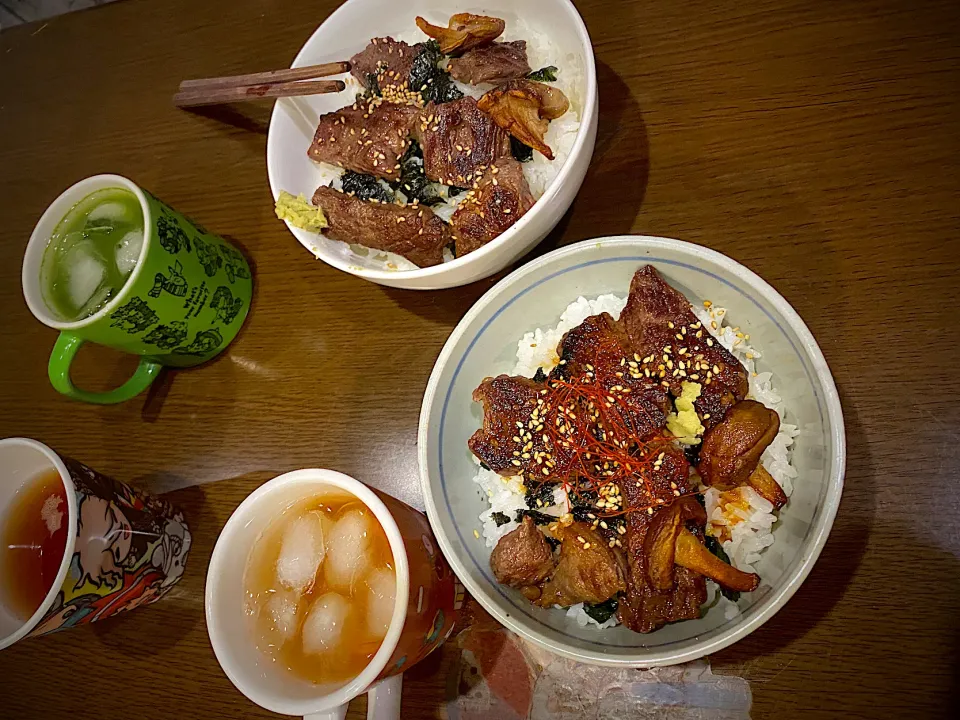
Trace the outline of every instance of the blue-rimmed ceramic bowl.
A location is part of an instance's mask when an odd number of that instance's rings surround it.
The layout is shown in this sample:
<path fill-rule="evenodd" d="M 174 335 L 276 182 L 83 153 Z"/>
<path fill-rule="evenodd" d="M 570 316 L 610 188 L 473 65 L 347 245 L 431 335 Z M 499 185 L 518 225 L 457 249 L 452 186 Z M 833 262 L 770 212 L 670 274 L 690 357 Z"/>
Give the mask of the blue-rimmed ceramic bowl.
<path fill-rule="evenodd" d="M 840 403 L 830 371 L 811 333 L 791 306 L 763 279 L 726 256 L 699 246 L 665 238 L 624 236 L 583 242 L 554 251 L 512 273 L 483 296 L 458 325 L 443 348 L 429 381 L 422 407 L 418 443 L 422 486 L 429 518 L 447 560 L 475 598 L 505 626 L 552 651 L 580 661 L 599 664 L 648 667 L 689 661 L 726 647 L 756 629 L 783 606 L 807 576 L 826 541 L 840 501 L 845 464 L 845 435 Z M 741 597 L 739 616 L 728 619 L 722 607 L 714 606 L 701 619 L 671 624 L 645 636 L 620 627 L 602 631 L 580 627 L 560 609 L 537 609 L 513 589 L 498 585 L 489 567 L 490 548 L 473 532 L 481 528 L 478 516 L 489 505 L 473 478 L 477 469 L 466 442 L 482 421 L 481 407 L 472 401 L 472 392 L 485 377 L 513 371 L 518 341 L 526 331 L 555 326 L 563 309 L 580 295 L 591 298 L 608 292 L 626 296 L 633 273 L 647 262 L 654 265 L 667 281 L 696 304 L 707 298 L 728 309 L 728 318 L 750 335 L 750 343 L 764 354 L 758 369 L 770 370 L 791 414 L 786 420 L 799 426 L 801 433 L 795 440 L 793 462 L 799 473 L 792 496 L 774 529 L 775 541 L 756 566 L 764 582 L 759 591 Z"/>

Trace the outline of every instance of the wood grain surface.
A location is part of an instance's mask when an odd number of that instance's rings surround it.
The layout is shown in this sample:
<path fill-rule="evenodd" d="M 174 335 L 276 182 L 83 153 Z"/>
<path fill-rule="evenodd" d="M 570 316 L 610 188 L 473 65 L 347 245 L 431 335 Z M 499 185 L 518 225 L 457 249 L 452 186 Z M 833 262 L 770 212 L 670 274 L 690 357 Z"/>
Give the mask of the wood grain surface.
<path fill-rule="evenodd" d="M 273 215 L 264 159 L 269 104 L 191 112 L 175 110 L 169 100 L 181 79 L 282 68 L 337 3 L 284 0 L 129 0 L 0 33 L 0 435 L 32 436 L 106 473 L 156 492 L 168 491 L 187 509 L 196 540 L 186 577 L 170 599 L 112 622 L 20 644 L 0 654 L 0 716 L 7 718 L 267 718 L 226 680 L 212 655 L 204 625 L 202 595 L 206 562 L 218 531 L 241 499 L 264 480 L 289 469 L 314 466 L 336 467 L 421 508 L 415 447 L 420 398 L 434 361 L 451 328 L 496 278 L 455 290 L 421 293 L 380 288 L 313 261 Z M 849 460 L 843 501 L 830 540 L 808 580 L 781 613 L 746 639 L 711 658 L 715 672 L 742 675 L 753 685 L 755 718 L 948 717 L 960 687 L 960 364 L 953 337 L 960 292 L 960 10 L 956 1 L 838 0 L 674 1 L 578 0 L 597 52 L 601 113 L 594 161 L 575 205 L 536 253 L 586 238 L 630 232 L 678 237 L 722 251 L 765 277 L 795 307 L 817 337 L 836 377 L 847 422 Z M 51 199 L 76 180 L 98 172 L 123 173 L 246 250 L 255 263 L 256 295 L 246 327 L 226 354 L 200 369 L 166 374 L 149 395 L 116 407 L 98 407 L 67 401 L 50 388 L 44 368 L 56 334 L 31 317 L 20 294 L 20 261 L 32 227 Z M 457 652 L 452 645 L 406 676 L 403 717 L 441 717 Z M 77 380 L 92 387 L 116 386 L 133 364 L 110 350 L 84 349 Z M 362 717 L 364 702 L 356 701 L 350 717 Z"/>

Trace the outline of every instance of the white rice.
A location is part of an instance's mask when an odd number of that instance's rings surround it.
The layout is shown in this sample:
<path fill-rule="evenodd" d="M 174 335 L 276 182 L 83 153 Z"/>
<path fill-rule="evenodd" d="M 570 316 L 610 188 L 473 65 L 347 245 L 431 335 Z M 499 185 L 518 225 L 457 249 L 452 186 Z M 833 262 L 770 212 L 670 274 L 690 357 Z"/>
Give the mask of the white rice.
<path fill-rule="evenodd" d="M 526 40 L 528 63 L 535 70 L 550 65 L 558 67 L 557 81 L 549 83 L 564 92 L 570 101 L 570 110 L 563 116 L 550 122 L 545 141 L 555 155 L 553 162 L 534 151 L 532 160 L 522 165 L 524 175 L 534 198 L 539 200 L 557 176 L 572 149 L 579 131 L 584 83 L 584 69 L 580 58 L 573 53 L 560 54 L 545 33 L 534 30 L 524 20 L 509 20 L 500 41 Z M 415 270 L 419 267 L 401 256 L 353 244 L 349 247 L 355 254 L 373 261 L 384 269 L 398 271 Z M 343 168 L 327 163 L 316 163 L 318 185 L 332 185 L 336 189 L 341 189 L 340 178 L 344 172 Z M 462 193 L 430 208 L 447 223 L 466 194 Z M 395 40 L 416 44 L 427 39 L 420 30 L 415 28 L 391 35 Z M 464 94 L 478 98 L 494 87 L 491 83 L 473 86 L 453 81 Z M 350 75 L 345 81 L 356 96 L 365 89 Z M 444 251 L 444 262 L 454 260 L 452 253 Z"/>
<path fill-rule="evenodd" d="M 772 528 L 777 518 L 770 503 L 748 486 L 725 492 L 707 487 L 704 497 L 708 515 L 707 534 L 723 538 L 721 544 L 734 566 L 751 573 L 762 551 L 774 543 Z M 780 432 L 761 457 L 762 464 L 790 496 L 797 473 L 790 460 L 790 448 L 799 431 L 795 425 L 787 423 L 788 411 L 772 383 L 772 372 L 756 372 L 755 361 L 763 356 L 761 352 L 748 344 L 749 336 L 726 324 L 726 309 L 712 306 L 708 309 L 694 306 L 693 311 L 721 344 L 737 357 L 747 370 L 749 378 L 749 397 L 775 410 L 781 418 Z M 533 377 L 539 367 L 548 373 L 559 361 L 556 349 L 563 335 L 588 317 L 605 312 L 618 319 L 627 299 L 609 293 L 593 299 L 580 297 L 565 308 L 557 325 L 549 328 L 538 328 L 525 334 L 518 343 L 517 361 L 512 374 Z M 517 527 L 515 517 L 518 510 L 526 509 L 524 485 L 519 477 L 505 477 L 479 466 L 479 459 L 474 458 L 479 467 L 474 479 L 487 495 L 491 507 L 479 515 L 482 526 L 481 534 L 487 546 L 493 548 L 501 537 Z M 590 625 L 603 629 L 617 625 L 616 615 L 601 625 L 584 612 L 582 603 L 567 608 L 566 613 L 582 627 Z M 570 510 L 563 489 L 555 491 L 555 506 L 540 510 L 558 516 Z M 734 617 L 739 611 L 736 604 L 720 596 L 727 617 Z M 506 514 L 508 521 L 498 525 L 494 513 Z M 712 601 L 716 593 L 711 582 L 708 600 Z"/>

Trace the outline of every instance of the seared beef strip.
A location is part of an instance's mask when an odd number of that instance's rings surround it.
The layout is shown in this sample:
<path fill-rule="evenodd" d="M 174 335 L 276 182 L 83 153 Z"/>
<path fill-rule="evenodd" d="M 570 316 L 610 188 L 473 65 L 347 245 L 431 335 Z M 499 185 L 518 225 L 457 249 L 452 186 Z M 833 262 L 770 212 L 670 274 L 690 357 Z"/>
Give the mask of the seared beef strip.
<path fill-rule="evenodd" d="M 415 136 L 422 146 L 425 172 L 428 178 L 449 185 L 469 188 L 479 181 L 487 168 L 497 159 L 509 154 L 510 147 L 508 135 L 496 125 L 488 115 L 478 109 L 476 100 L 468 95 L 458 100 L 438 105 L 430 103 L 421 111 L 420 120 L 413 128 Z"/>
<path fill-rule="evenodd" d="M 378 82 L 381 89 L 387 84 L 399 86 L 407 83 L 413 61 L 418 52 L 417 48 L 401 41 L 397 41 L 390 37 L 372 38 L 365 49 L 350 59 L 352 67 L 351 72 L 364 87 L 369 87 L 369 75 L 378 76 Z"/>
<path fill-rule="evenodd" d="M 553 574 L 543 587 L 536 604 L 545 607 L 561 606 L 566 607 L 582 602 L 593 604 L 607 601 L 618 592 L 625 590 L 624 571 L 613 550 L 608 547 L 607 541 L 587 524 L 580 522 L 575 522 L 567 526 L 557 523 L 554 533 L 561 542 L 560 559 Z"/>
<path fill-rule="evenodd" d="M 432 25 L 420 16 L 416 16 L 416 24 L 424 33 L 438 41 L 441 51 L 446 55 L 463 52 L 489 43 L 502 34 L 505 28 L 505 21 L 498 18 L 467 13 L 459 13 L 452 16 L 448 22 L 448 28 Z"/>
<path fill-rule="evenodd" d="M 706 484 L 725 490 L 745 484 L 757 468 L 762 454 L 776 436 L 781 422 L 776 412 L 755 401 L 743 400 L 728 410 L 722 421 L 706 432 L 702 445 L 698 470 Z"/>
<path fill-rule="evenodd" d="M 456 253 L 458 257 L 481 247 L 498 236 L 510 227 L 532 207 L 535 201 L 529 189 L 520 164 L 511 157 L 505 156 L 496 160 L 486 171 L 484 175 L 459 205 L 451 220 L 456 240 Z"/>
<path fill-rule="evenodd" d="M 629 440 L 615 435 L 615 426 L 624 426 L 637 438 L 641 438 L 662 427 L 670 407 L 665 389 L 632 370 L 620 344 L 624 336 L 610 316 L 603 314 L 589 318 L 565 335 L 558 348 L 563 359 L 545 384 L 521 377 L 502 376 L 485 380 L 473 393 L 474 400 L 483 404 L 484 412 L 483 426 L 470 439 L 468 444 L 472 452 L 496 472 L 508 475 L 523 475 L 532 481 L 561 480 L 569 475 L 574 462 L 588 462 L 578 459 L 578 450 L 603 454 L 602 444 Z M 640 454 L 660 452 L 660 445 L 669 445 L 669 440 L 659 438 Z M 656 489 L 662 499 L 673 498 L 673 492 L 668 484 Z M 586 429 L 582 438 L 574 437 L 582 420 Z M 654 499 L 648 496 L 642 504 L 650 504 Z M 597 421 L 604 423 L 604 429 L 596 428 Z"/>
<path fill-rule="evenodd" d="M 531 70 L 527 60 L 526 42 L 522 40 L 496 43 L 468 51 L 462 57 L 452 59 L 447 68 L 454 79 L 467 84 L 496 83 L 525 77 Z"/>
<path fill-rule="evenodd" d="M 550 576 L 556 565 L 552 550 L 545 537 L 529 516 L 524 516 L 521 526 L 501 537 L 490 556 L 490 566 L 498 582 L 513 587 L 520 588 L 537 585 Z"/>
<path fill-rule="evenodd" d="M 378 98 L 367 102 L 359 100 L 352 105 L 321 116 L 315 136 L 307 154 L 313 160 L 335 164 L 350 170 L 395 181 L 400 175 L 399 160 L 409 145 L 409 134 L 416 121 L 418 108 L 387 103 Z"/>
<path fill-rule="evenodd" d="M 543 425 L 551 419 L 541 417 L 537 409 L 542 391 L 547 389 L 546 384 L 526 378 L 501 375 L 494 378 L 487 378 L 473 391 L 473 400 L 482 404 L 484 413 L 483 424 L 468 441 L 469 448 L 477 457 L 495 472 L 505 475 L 516 475 L 529 473 L 531 477 L 541 478 L 540 466 L 535 459 L 543 453 L 557 450 L 550 438 L 544 439 Z M 560 475 L 551 479 L 559 479 L 566 470 L 567 462 L 562 462 Z"/>
<path fill-rule="evenodd" d="M 612 428 L 618 424 L 627 428 L 634 439 L 642 438 L 663 426 L 672 407 L 665 388 L 647 378 L 636 367 L 637 363 L 626 350 L 628 340 L 619 324 L 607 313 L 585 318 L 581 324 L 566 333 L 558 346 L 558 354 L 562 362 L 551 373 L 552 379 L 582 382 L 596 388 L 596 395 L 588 411 L 598 413 L 608 432 L 610 441 L 628 439 L 612 437 Z"/>
<path fill-rule="evenodd" d="M 356 244 L 401 255 L 420 267 L 426 267 L 439 264 L 443 261 L 442 251 L 452 240 L 447 225 L 428 208 L 415 205 L 402 206 L 364 201 L 328 187 L 320 186 L 315 193 L 312 202 L 323 209 L 329 225 L 325 232 L 326 236 L 339 241 Z"/>
<path fill-rule="evenodd" d="M 703 424 L 708 429 L 719 422 L 730 407 L 744 398 L 748 390 L 747 372 L 736 358 L 719 344 L 693 314 L 689 301 L 679 292 L 666 283 L 654 268 L 649 265 L 640 269 L 633 278 L 627 303 L 619 319 L 629 337 L 630 349 L 642 358 L 641 369 L 650 371 L 652 376 L 668 384 L 672 393 L 679 396 L 682 382 L 686 380 L 702 384 L 700 396 L 694 403 Z"/>

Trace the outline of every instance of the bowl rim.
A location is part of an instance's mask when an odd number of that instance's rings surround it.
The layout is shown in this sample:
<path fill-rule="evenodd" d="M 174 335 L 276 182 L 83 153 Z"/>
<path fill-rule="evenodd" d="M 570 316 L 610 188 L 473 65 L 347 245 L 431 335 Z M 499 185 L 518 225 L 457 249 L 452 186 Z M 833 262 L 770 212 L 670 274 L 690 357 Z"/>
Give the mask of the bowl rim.
<path fill-rule="evenodd" d="M 375 281 L 403 278 L 408 281 L 438 279 L 489 256 L 497 254 L 519 233 L 532 223 L 535 216 L 554 201 L 573 170 L 574 160 L 580 156 L 587 141 L 597 108 L 597 86 L 595 58 L 592 41 L 582 17 L 571 0 L 551 0 L 564 7 L 576 27 L 586 60 L 584 71 L 586 89 L 577 136 L 571 149 L 557 175 L 531 209 L 517 222 L 490 242 L 462 257 L 430 267 L 411 270 L 376 270 L 365 268 L 340 256 L 312 253 L 299 235 L 307 232 L 292 226 L 288 221 L 284 221 L 288 229 L 301 245 L 318 259 L 340 270 L 356 276 Z M 266 157 L 268 182 L 275 202 L 280 191 L 272 171 L 275 161 L 272 139 L 282 103 L 278 100 L 272 110 L 267 132 Z M 291 68 L 309 64 L 305 54 L 326 25 L 337 21 L 337 17 L 347 6 L 366 0 L 347 0 L 322 22 L 301 47 L 291 64 Z"/>
<path fill-rule="evenodd" d="M 688 662 L 718 651 L 749 635 L 777 613 L 795 593 L 811 571 L 827 540 L 838 509 L 843 488 L 846 460 L 846 440 L 842 409 L 832 373 L 813 335 L 795 310 L 772 286 L 751 270 L 719 252 L 691 243 L 663 237 L 640 235 L 619 235 L 587 240 L 557 249 L 538 258 L 509 274 L 480 297 L 454 329 L 444 345 L 430 375 L 423 399 L 418 430 L 418 458 L 422 491 L 427 515 L 440 547 L 452 568 L 473 596 L 504 626 L 528 640 L 567 658 L 596 665 L 627 667 L 656 667 Z M 814 528 L 799 564 L 793 572 L 761 601 L 765 607 L 746 621 L 725 630 L 709 641 L 683 641 L 689 646 L 683 651 L 670 650 L 668 646 L 648 652 L 641 658 L 622 653 L 574 649 L 547 637 L 537 629 L 515 621 L 511 614 L 502 610 L 495 599 L 476 583 L 467 567 L 455 553 L 437 518 L 438 510 L 431 491 L 432 484 L 428 468 L 428 440 L 431 423 L 430 412 L 439 388 L 440 377 L 469 325 L 510 287 L 540 268 L 561 258 L 575 256 L 588 249 L 601 246 L 680 251 L 694 261 L 707 260 L 742 279 L 758 292 L 758 298 L 782 316 L 785 323 L 797 336 L 822 387 L 827 419 L 835 450 L 826 472 L 827 488 L 818 527 Z"/>

